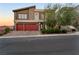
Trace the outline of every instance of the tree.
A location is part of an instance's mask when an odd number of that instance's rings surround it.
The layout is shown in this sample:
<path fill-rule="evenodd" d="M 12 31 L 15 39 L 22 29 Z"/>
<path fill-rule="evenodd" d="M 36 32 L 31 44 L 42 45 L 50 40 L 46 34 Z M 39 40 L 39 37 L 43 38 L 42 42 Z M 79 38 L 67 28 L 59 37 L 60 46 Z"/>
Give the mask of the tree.
<path fill-rule="evenodd" d="M 46 15 L 45 20 L 46 18 L 45 23 L 49 29 L 49 27 L 52 28 L 59 28 L 59 23 L 61 22 L 58 20 L 62 18 L 60 18 L 60 14 L 59 10 L 61 9 L 62 5 L 60 4 L 48 4 L 46 9 L 45 10 L 45 17 Z"/>
<path fill-rule="evenodd" d="M 49 27 L 54 28 L 56 25 L 61 26 L 68 25 L 72 25 L 73 23 L 76 19 L 76 14 L 77 14 L 75 10 L 75 5 L 73 4 L 54 4 L 52 7 L 52 4 L 48 4 L 47 8 L 45 10 L 45 17 L 46 15 L 45 19 L 46 17 L 45 24 L 47 25 L 48 29 Z"/>
<path fill-rule="evenodd" d="M 48 4 L 47 8 L 45 10 L 45 23 L 47 26 L 47 28 L 54 28 L 57 23 L 55 17 L 55 9 L 53 9 L 51 4 Z"/>
<path fill-rule="evenodd" d="M 77 19 L 76 18 L 76 12 L 73 7 L 62 7 L 60 10 L 61 14 L 60 12 L 61 17 L 61 21 L 60 19 L 61 25 L 72 25 L 73 20 Z"/>

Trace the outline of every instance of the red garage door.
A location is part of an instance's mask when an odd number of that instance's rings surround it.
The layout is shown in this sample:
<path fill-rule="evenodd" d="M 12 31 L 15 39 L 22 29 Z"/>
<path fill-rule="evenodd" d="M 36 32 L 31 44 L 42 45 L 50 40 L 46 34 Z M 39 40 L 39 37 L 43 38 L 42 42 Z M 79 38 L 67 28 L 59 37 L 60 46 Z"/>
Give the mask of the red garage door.
<path fill-rule="evenodd" d="M 24 27 L 25 29 L 23 30 L 28 31 L 37 31 L 39 28 L 37 23 L 31 23 L 29 24 L 25 24 Z"/>
<path fill-rule="evenodd" d="M 17 24 L 16 27 L 17 32 L 18 31 L 22 31 L 23 29 L 23 24 Z"/>
<path fill-rule="evenodd" d="M 16 26 L 16 30 L 21 31 L 36 31 L 40 28 L 39 27 L 38 23 L 29 23 L 27 24 L 17 24 Z"/>

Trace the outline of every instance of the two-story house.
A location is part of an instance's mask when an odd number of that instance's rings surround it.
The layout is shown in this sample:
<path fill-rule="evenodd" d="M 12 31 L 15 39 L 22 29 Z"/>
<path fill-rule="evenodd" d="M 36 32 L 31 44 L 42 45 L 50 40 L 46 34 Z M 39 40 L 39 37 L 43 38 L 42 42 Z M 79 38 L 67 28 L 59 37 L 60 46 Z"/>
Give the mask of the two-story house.
<path fill-rule="evenodd" d="M 16 31 L 39 31 L 41 29 L 44 19 L 44 12 L 43 11 L 45 10 L 40 9 L 36 9 L 36 6 L 29 6 L 31 7 L 20 8 L 22 9 L 17 9 L 13 10 L 14 14 L 14 18 L 15 28 Z"/>

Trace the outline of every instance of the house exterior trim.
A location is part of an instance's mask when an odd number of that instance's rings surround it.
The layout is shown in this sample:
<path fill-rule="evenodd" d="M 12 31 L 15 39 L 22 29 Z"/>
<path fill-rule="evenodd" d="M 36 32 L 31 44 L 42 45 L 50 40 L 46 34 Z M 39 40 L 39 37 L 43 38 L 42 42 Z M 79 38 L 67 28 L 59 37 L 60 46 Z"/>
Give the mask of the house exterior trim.
<path fill-rule="evenodd" d="M 31 7 L 26 7 L 18 9 L 13 10 L 13 12 L 16 12 L 29 9 L 32 8 L 36 8 L 36 6 L 29 6 Z"/>
<path fill-rule="evenodd" d="M 45 22 L 42 20 L 16 20 L 15 22 L 17 23 L 18 22 Z"/>

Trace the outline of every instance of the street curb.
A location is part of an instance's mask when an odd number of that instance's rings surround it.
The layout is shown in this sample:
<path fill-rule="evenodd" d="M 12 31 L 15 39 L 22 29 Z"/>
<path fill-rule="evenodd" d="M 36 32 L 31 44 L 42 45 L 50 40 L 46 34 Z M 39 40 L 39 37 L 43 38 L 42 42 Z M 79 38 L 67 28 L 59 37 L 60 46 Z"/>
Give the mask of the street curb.
<path fill-rule="evenodd" d="M 79 34 L 76 34 L 73 33 L 69 34 L 49 34 L 37 35 L 33 35 L 21 36 L 1 36 L 0 38 L 17 38 L 30 37 L 43 37 L 56 36 L 66 36 L 75 35 L 79 35 Z"/>

